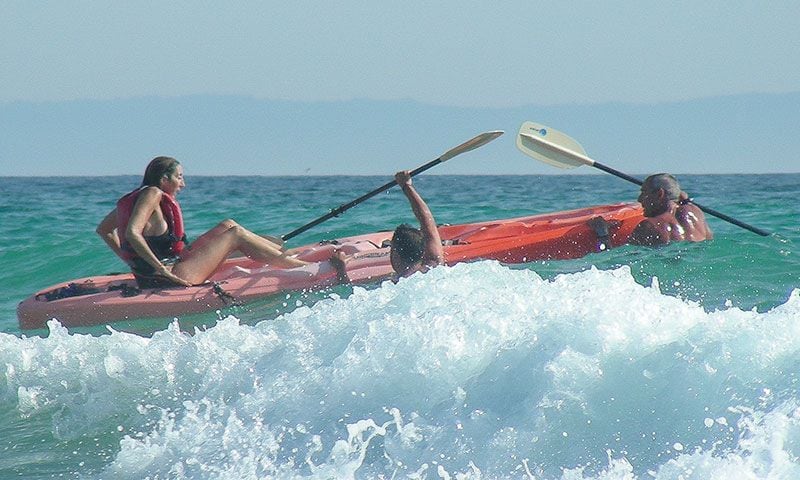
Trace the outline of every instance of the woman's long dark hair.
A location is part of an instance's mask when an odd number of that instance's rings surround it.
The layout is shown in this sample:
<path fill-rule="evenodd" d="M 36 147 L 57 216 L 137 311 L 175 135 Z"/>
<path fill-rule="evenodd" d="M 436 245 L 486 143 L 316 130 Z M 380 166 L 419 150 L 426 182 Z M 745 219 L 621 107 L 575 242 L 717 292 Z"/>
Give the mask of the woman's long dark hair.
<path fill-rule="evenodd" d="M 145 171 L 141 186 L 160 186 L 160 182 L 163 177 L 172 175 L 180 164 L 177 160 L 171 157 L 159 156 L 150 161 Z"/>

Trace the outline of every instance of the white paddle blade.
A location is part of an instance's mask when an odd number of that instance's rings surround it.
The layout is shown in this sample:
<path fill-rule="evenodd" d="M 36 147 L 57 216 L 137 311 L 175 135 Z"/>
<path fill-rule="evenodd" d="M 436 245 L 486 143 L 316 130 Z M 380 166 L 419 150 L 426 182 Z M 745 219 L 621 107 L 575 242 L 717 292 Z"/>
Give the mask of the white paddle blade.
<path fill-rule="evenodd" d="M 482 133 L 462 144 L 449 150 L 440 156 L 439 161 L 444 162 L 459 154 L 467 152 L 482 146 L 497 138 L 505 132 L 498 130 L 497 131 L 493 131 Z"/>
<path fill-rule="evenodd" d="M 529 121 L 522 124 L 516 142 L 518 149 L 527 155 L 542 162 L 561 168 L 568 169 L 584 165 L 593 165 L 594 161 L 587 156 L 585 150 L 577 141 L 565 134 L 549 127 Z"/>

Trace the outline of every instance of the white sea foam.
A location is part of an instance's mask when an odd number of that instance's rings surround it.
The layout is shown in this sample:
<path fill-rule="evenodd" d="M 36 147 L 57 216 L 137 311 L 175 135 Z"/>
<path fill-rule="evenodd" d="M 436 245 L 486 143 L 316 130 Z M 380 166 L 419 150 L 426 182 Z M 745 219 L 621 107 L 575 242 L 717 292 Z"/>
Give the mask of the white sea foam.
<path fill-rule="evenodd" d="M 591 270 L 544 280 L 531 270 L 512 270 L 492 261 L 441 268 L 372 290 L 357 288 L 346 300 L 333 297 L 252 327 L 229 317 L 214 327 L 188 336 L 175 326 L 148 339 L 118 332 L 102 337 L 71 335 L 54 322 L 49 339 L 0 336 L 0 359 L 7 375 L 0 387 L 2 405 L 29 419 L 50 422 L 55 441 L 76 443 L 94 437 L 110 438 L 115 446 L 108 459 L 90 471 L 74 466 L 88 478 L 491 478 L 582 479 L 799 478 L 800 416 L 796 371 L 800 354 L 800 292 L 794 291 L 786 303 L 766 313 L 730 309 L 707 312 L 700 305 L 661 294 L 656 280 L 649 288 L 635 283 L 627 267 L 607 271 Z"/>

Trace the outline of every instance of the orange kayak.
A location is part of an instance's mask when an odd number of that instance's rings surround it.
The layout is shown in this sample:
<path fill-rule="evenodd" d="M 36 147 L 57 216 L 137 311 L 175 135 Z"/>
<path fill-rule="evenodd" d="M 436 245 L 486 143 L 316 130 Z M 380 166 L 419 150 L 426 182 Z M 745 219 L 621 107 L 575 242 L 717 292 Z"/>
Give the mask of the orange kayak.
<path fill-rule="evenodd" d="M 271 267 L 244 257 L 228 259 L 206 283 L 198 286 L 139 290 L 131 274 L 105 275 L 72 280 L 48 287 L 21 301 L 17 310 L 20 329 L 27 330 L 45 328 L 47 321 L 54 318 L 67 327 L 84 327 L 142 318 L 169 318 L 217 310 L 233 303 L 242 304 L 284 292 L 319 289 L 335 285 L 336 272 L 326 261 L 337 248 L 351 257 L 346 264 L 348 276 L 353 284 L 374 282 L 390 278 L 392 273 L 388 244 L 393 232 L 387 231 L 343 238 L 298 248 L 298 258 L 315 263 L 303 267 L 288 269 Z M 524 263 L 538 260 L 579 258 L 602 249 L 597 232 L 586 222 L 599 215 L 612 225 L 607 242 L 612 248 L 625 244 L 632 230 L 643 218 L 639 203 L 625 203 L 499 220 L 438 227 L 444 244 L 446 264 L 485 259 L 492 259 L 507 263 Z"/>

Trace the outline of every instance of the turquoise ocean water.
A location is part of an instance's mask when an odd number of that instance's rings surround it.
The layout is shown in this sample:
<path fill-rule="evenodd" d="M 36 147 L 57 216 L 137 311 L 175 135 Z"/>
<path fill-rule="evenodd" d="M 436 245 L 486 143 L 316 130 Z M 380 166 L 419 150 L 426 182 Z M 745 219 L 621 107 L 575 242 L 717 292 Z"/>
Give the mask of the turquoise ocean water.
<path fill-rule="evenodd" d="M 139 177 L 0 178 L 0 451 L 0 478 L 209 479 L 289 478 L 800 479 L 800 251 L 800 174 L 682 176 L 683 187 L 703 204 L 774 233 L 764 238 L 710 217 L 715 241 L 653 249 L 628 246 L 578 259 L 507 266 L 491 261 L 443 267 L 398 282 L 283 295 L 248 306 L 189 318 L 69 332 L 53 321 L 48 332 L 19 332 L 15 304 L 35 291 L 59 281 L 125 269 L 93 231 L 118 196 L 137 185 Z M 390 180 L 384 177 L 192 177 L 188 170 L 188 187 L 180 195 L 190 238 L 230 216 L 258 233 L 283 234 Z M 414 181 L 441 224 L 479 221 L 634 200 L 638 187 L 606 175 L 579 176 L 422 176 Z M 393 189 L 293 239 L 291 245 L 386 229 L 414 219 L 402 194 Z"/>

